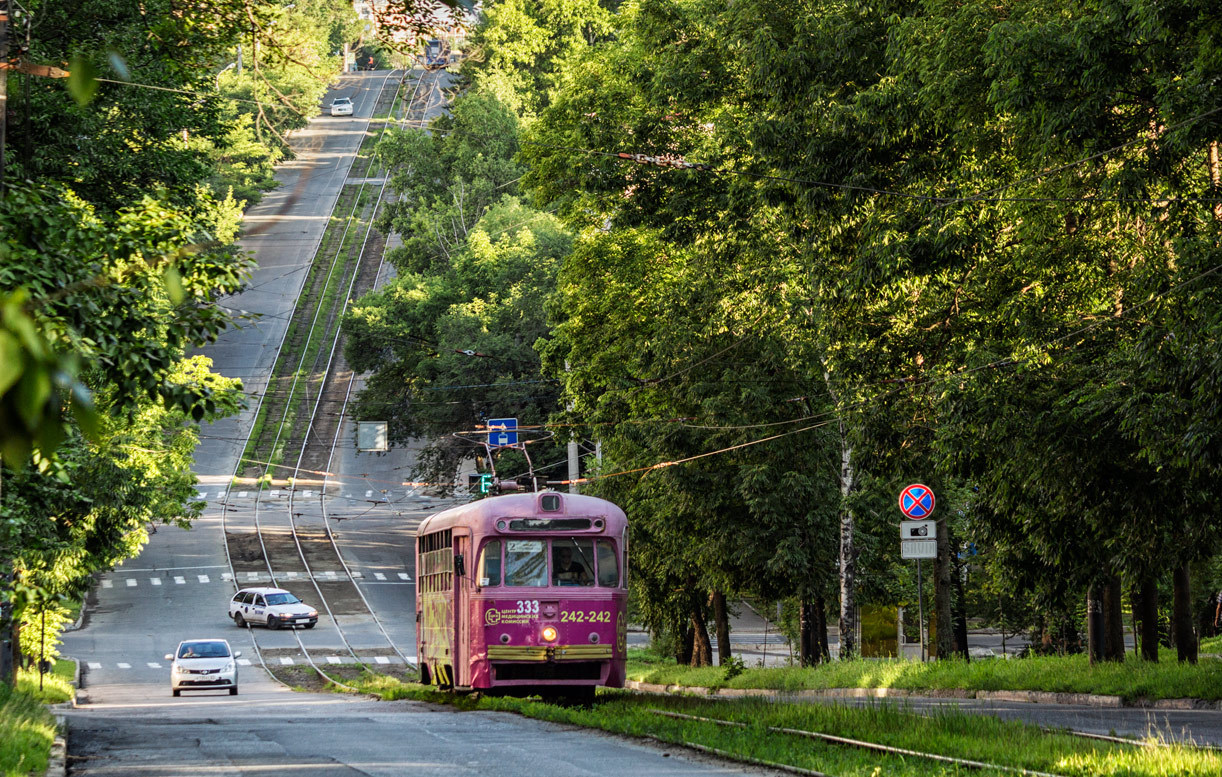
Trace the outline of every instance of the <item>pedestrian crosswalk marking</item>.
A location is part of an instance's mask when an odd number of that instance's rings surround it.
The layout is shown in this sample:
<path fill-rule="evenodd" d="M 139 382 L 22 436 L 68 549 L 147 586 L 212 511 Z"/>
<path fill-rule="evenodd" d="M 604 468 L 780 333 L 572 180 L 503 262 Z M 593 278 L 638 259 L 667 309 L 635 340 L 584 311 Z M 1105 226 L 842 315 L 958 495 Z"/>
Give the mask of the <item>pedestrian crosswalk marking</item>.
<path fill-rule="evenodd" d="M 387 657 L 382 656 L 378 656 L 374 659 L 376 663 L 382 665 L 391 663 Z"/>
<path fill-rule="evenodd" d="M 97 670 L 102 668 L 102 664 L 97 662 L 88 662 L 88 668 Z"/>
<path fill-rule="evenodd" d="M 209 583 L 210 581 L 209 576 L 201 574 L 202 575 L 198 575 L 198 579 L 200 583 Z"/>
<path fill-rule="evenodd" d="M 237 661 L 238 665 L 243 666 L 251 666 L 251 660 L 243 658 L 239 658 Z"/>
<path fill-rule="evenodd" d="M 120 662 L 116 665 L 122 669 L 130 669 L 131 667 L 132 666 L 128 663 Z"/>
<path fill-rule="evenodd" d="M 298 575 L 299 574 L 295 571 L 290 571 L 286 573 L 287 577 L 291 579 L 295 579 Z"/>
<path fill-rule="evenodd" d="M 308 499 L 313 497 L 314 492 L 310 490 L 306 490 L 305 492 L 304 490 L 304 497 Z"/>
<path fill-rule="evenodd" d="M 372 490 L 366 490 L 365 495 L 366 499 L 372 496 Z"/>
<path fill-rule="evenodd" d="M 386 580 L 386 576 L 383 573 L 377 572 L 374 573 L 375 579 L 383 581 Z"/>
<path fill-rule="evenodd" d="M 161 579 L 155 577 L 150 579 L 150 584 L 154 586 L 158 586 L 162 585 Z"/>
<path fill-rule="evenodd" d="M 246 573 L 249 580 L 257 579 L 260 573 L 251 571 Z"/>
<path fill-rule="evenodd" d="M 400 572 L 402 573 L 398 573 L 399 578 L 402 580 L 410 582 L 411 580 L 410 576 L 408 574 L 404 573 Z"/>
<path fill-rule="evenodd" d="M 127 578 L 126 583 L 127 587 L 137 587 L 137 581 L 133 578 Z"/>
<path fill-rule="evenodd" d="M 279 661 L 281 665 L 294 665 L 294 660 L 289 657 L 280 657 Z"/>
<path fill-rule="evenodd" d="M 342 662 L 340 658 L 336 656 L 327 656 L 326 659 L 327 663 L 332 664 L 341 664 Z"/>
<path fill-rule="evenodd" d="M 227 573 L 222 573 L 222 581 L 232 581 L 234 576 L 230 573 L 226 572 Z"/>
<path fill-rule="evenodd" d="M 247 491 L 242 491 L 238 493 L 238 497 L 241 498 L 247 498 L 249 492 Z"/>
<path fill-rule="evenodd" d="M 147 665 L 149 668 L 158 669 L 162 668 L 160 663 L 154 662 L 147 662 Z"/>
<path fill-rule="evenodd" d="M 107 579 L 103 579 L 102 584 L 103 588 L 108 589 L 113 588 L 113 581 Z"/>
<path fill-rule="evenodd" d="M 182 576 L 175 576 L 174 579 L 175 584 L 180 585 L 185 584 L 185 578 Z"/>

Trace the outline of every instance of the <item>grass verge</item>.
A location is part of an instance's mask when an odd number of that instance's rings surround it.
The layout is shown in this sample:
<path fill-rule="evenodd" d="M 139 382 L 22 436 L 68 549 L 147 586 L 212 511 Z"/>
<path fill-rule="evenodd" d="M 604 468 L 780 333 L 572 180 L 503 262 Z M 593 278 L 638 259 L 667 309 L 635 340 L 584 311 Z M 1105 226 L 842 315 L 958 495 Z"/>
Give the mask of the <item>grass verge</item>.
<path fill-rule="evenodd" d="M 1130 701 L 1175 698 L 1222 700 L 1222 661 L 1204 658 L 1197 665 L 1177 664 L 1172 655 L 1157 663 L 1147 663 L 1129 655 L 1124 662 L 1090 665 L 1086 655 L 1035 657 L 1019 659 L 949 660 L 926 662 L 875 659 L 838 662 L 811 667 L 749 668 L 734 676 L 721 667 L 689 668 L 641 649 L 629 651 L 628 679 L 652 683 L 712 688 L 765 689 L 790 692 L 839 688 L 890 688 L 910 690 L 1019 690 L 1116 695 Z"/>
<path fill-rule="evenodd" d="M 387 675 L 367 673 L 351 679 L 350 684 L 385 700 L 406 699 L 450 704 L 460 709 L 506 711 L 548 721 L 599 729 L 623 735 L 647 737 L 672 744 L 693 744 L 722 751 L 736 758 L 791 766 L 843 777 L 915 777 L 964 773 L 987 775 L 1013 774 L 1003 769 L 968 770 L 920 757 L 878 753 L 773 730 L 781 728 L 816 732 L 1017 769 L 1033 770 L 1070 777 L 1153 777 L 1172 774 L 1193 777 L 1222 774 L 1222 755 L 1186 746 L 1144 747 L 1087 740 L 1065 734 L 1049 733 L 1030 725 L 948 710 L 920 716 L 892 702 L 863 707 L 742 700 L 715 700 L 678 696 L 657 697 L 605 690 L 592 707 L 563 706 L 530 699 L 451 695 Z M 742 728 L 730 728 L 707 722 L 663 717 L 654 709 L 742 723 Z"/>
<path fill-rule="evenodd" d="M 26 693 L 0 684 L 0 774 L 12 777 L 44 773 L 56 731 L 54 718 L 38 700 Z"/>
<path fill-rule="evenodd" d="M 76 662 L 64 659 L 56 661 L 51 671 L 43 676 L 40 689 L 39 673 L 32 669 L 19 669 L 17 677 L 17 686 L 19 691 L 42 703 L 51 704 L 64 702 L 70 700 L 74 694 L 73 684 L 76 668 Z"/>

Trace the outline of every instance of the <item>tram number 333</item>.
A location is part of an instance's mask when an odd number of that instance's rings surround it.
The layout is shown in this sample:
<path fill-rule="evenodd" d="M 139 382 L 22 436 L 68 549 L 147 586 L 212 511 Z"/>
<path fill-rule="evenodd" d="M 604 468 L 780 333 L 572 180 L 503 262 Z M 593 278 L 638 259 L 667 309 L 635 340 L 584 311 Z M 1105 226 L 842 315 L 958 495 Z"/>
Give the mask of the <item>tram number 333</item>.
<path fill-rule="evenodd" d="M 539 613 L 539 600 L 518 600 L 516 603 L 517 607 L 516 612 L 520 614 L 535 614 Z"/>
<path fill-rule="evenodd" d="M 561 611 L 561 622 L 580 623 L 611 623 L 611 613 L 608 611 L 595 612 L 575 611 Z"/>

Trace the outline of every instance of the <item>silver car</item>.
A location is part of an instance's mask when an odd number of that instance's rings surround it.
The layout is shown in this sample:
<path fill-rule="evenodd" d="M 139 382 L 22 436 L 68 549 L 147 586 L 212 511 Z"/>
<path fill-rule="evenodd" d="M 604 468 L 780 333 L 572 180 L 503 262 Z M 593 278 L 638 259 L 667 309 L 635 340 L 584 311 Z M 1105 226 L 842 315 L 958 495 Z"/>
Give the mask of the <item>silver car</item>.
<path fill-rule="evenodd" d="M 182 690 L 214 690 L 227 688 L 230 695 L 238 695 L 238 674 L 236 659 L 241 656 L 241 651 L 233 652 L 225 639 L 204 639 L 182 641 L 174 653 L 164 655 L 165 659 L 171 661 L 171 689 L 173 697 L 179 697 Z"/>
<path fill-rule="evenodd" d="M 330 116 L 352 116 L 354 111 L 351 99 L 347 97 L 337 97 L 330 105 Z"/>

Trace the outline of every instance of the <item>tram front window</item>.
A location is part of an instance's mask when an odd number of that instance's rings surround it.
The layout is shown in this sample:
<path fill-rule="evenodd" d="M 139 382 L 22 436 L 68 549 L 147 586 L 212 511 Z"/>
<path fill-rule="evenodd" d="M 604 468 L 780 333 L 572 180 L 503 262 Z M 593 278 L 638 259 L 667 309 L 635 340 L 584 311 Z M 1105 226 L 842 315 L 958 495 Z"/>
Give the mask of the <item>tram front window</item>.
<path fill-rule="evenodd" d="M 485 544 L 481 553 L 477 576 L 478 583 L 481 587 L 486 586 L 499 586 L 501 582 L 501 540 L 491 540 Z"/>
<path fill-rule="evenodd" d="M 597 543 L 597 559 L 598 583 L 600 587 L 617 587 L 619 580 L 618 555 L 611 540 L 599 539 Z"/>
<path fill-rule="evenodd" d="M 556 586 L 594 586 L 593 565 L 593 542 L 588 539 L 553 540 L 553 557 L 552 584 Z"/>
<path fill-rule="evenodd" d="M 505 582 L 506 586 L 525 587 L 547 586 L 547 559 L 544 540 L 507 540 L 505 554 Z"/>

